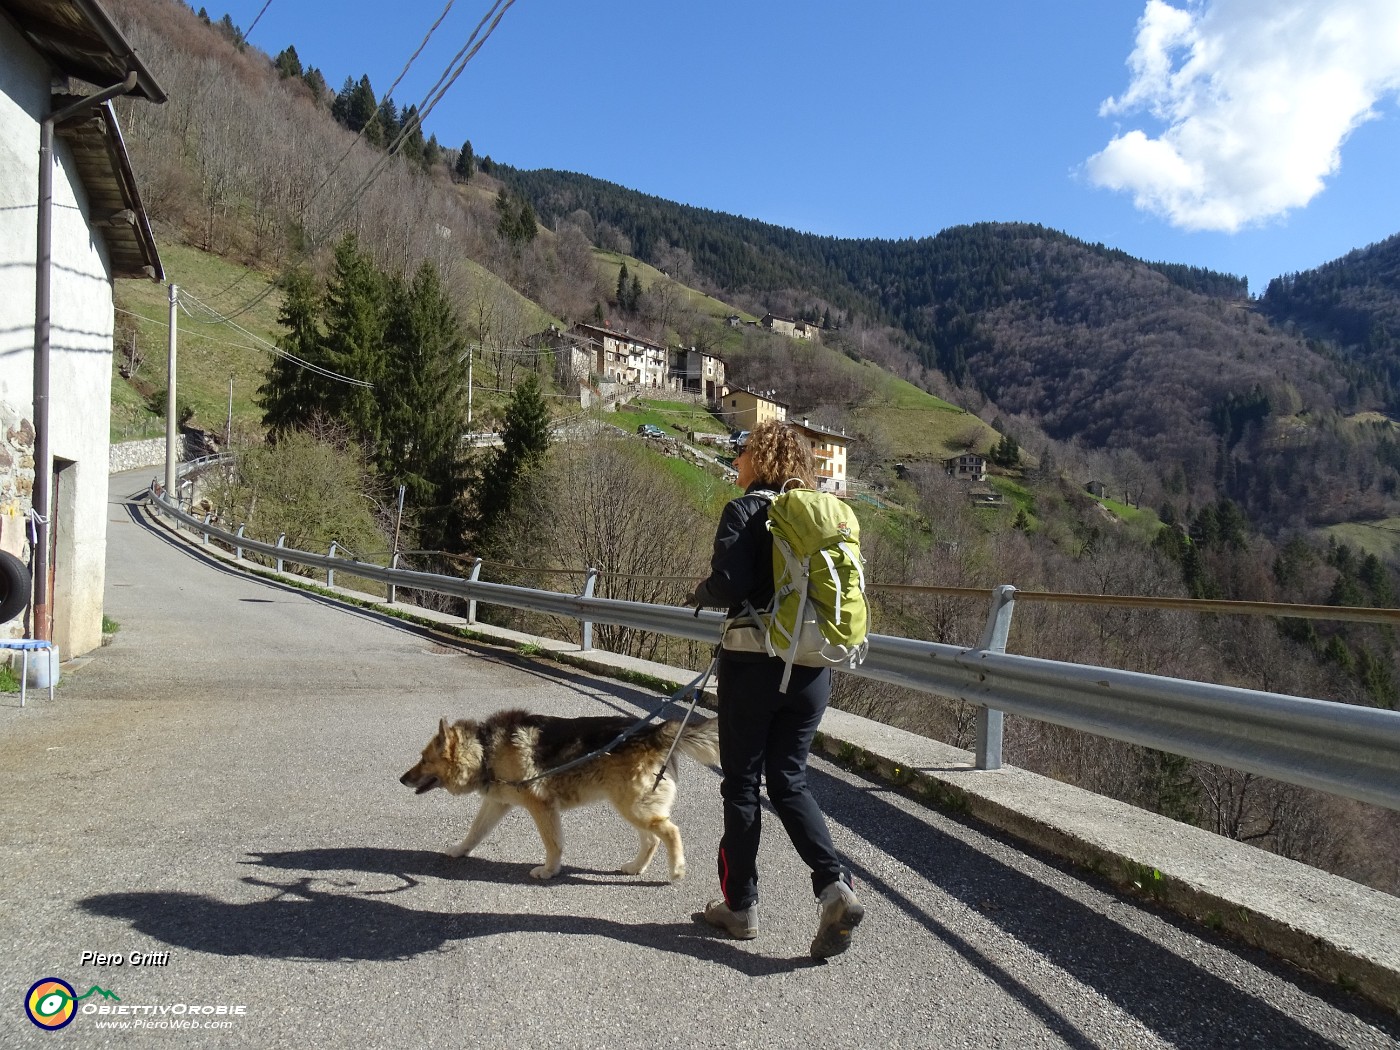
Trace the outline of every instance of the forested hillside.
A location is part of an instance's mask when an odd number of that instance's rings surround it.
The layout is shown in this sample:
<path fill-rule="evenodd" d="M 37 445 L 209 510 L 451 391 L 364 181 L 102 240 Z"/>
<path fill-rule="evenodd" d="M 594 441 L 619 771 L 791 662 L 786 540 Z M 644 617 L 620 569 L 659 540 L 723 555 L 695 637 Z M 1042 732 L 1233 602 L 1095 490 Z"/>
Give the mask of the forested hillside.
<path fill-rule="evenodd" d="M 1240 279 L 1180 264 L 1150 264 L 1033 224 L 983 224 L 952 228 L 930 238 L 889 241 L 821 237 L 660 200 L 579 174 L 499 168 L 501 177 L 530 199 L 544 222 L 568 227 L 580 223 L 652 261 L 682 256 L 708 288 L 760 312 L 769 309 L 840 327 L 869 323 L 892 326 L 901 352 L 924 371 L 924 383 L 996 420 L 1033 454 L 1068 463 L 1091 451 L 1093 467 L 1150 505 L 1186 510 L 1223 497 L 1239 502 L 1254 525 L 1281 534 L 1292 528 L 1400 514 L 1400 454 L 1388 429 L 1350 423 L 1346 416 L 1384 399 L 1383 349 L 1399 326 L 1358 290 L 1329 314 L 1335 338 L 1360 329 L 1377 351 L 1352 362 L 1292 326 L 1271 323 L 1281 291 L 1272 287 L 1261 312 Z M 1349 278 L 1349 287 L 1374 288 L 1374 273 Z M 1304 275 L 1291 282 L 1301 294 L 1320 280 Z M 888 354 L 878 363 L 897 369 Z"/>
<path fill-rule="evenodd" d="M 1393 415 L 1400 415 L 1400 234 L 1376 244 L 1350 253 L 1315 270 L 1281 276 L 1271 281 L 1261 301 L 1261 309 L 1276 323 L 1294 328 L 1312 339 L 1333 346 L 1349 383 L 1348 399 L 1354 407 L 1378 407 Z"/>

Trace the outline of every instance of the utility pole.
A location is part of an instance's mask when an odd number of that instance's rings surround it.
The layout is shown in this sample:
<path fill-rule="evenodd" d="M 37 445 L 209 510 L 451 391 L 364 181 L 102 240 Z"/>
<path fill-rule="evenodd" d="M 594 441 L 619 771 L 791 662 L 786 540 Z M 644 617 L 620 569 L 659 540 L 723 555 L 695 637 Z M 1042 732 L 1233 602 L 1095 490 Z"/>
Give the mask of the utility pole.
<path fill-rule="evenodd" d="M 178 491 L 176 487 L 176 466 L 177 458 L 176 445 L 178 424 L 176 417 L 177 384 L 176 377 L 178 287 L 173 281 L 169 286 L 168 386 L 167 391 L 166 420 L 165 490 L 167 499 L 178 503 Z"/>
<path fill-rule="evenodd" d="M 234 376 L 230 373 L 229 382 L 228 413 L 227 418 L 225 444 L 224 447 L 226 452 L 231 444 L 232 409 L 233 407 L 233 396 Z"/>

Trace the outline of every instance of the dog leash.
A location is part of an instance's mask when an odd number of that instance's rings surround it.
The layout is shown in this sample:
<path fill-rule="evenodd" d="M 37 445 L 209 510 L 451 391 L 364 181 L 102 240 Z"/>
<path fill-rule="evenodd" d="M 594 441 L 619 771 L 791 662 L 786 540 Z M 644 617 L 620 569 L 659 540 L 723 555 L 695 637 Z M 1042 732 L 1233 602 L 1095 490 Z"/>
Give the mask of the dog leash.
<path fill-rule="evenodd" d="M 716 669 L 719 659 L 720 646 L 716 646 L 715 654 L 706 670 L 696 679 L 672 696 L 671 702 L 674 702 L 690 690 L 691 700 L 678 730 L 654 780 L 652 791 L 656 790 L 664 776 L 683 732 L 693 714 L 704 684 Z"/>
<path fill-rule="evenodd" d="M 704 672 L 634 722 L 610 742 L 602 747 L 577 758 L 523 780 L 497 782 L 512 787 L 524 787 L 536 781 L 568 771 L 611 751 L 657 717 L 665 707 L 680 700 L 688 692 L 692 693 L 691 702 L 653 785 L 653 791 L 659 785 L 680 738 L 681 734 L 693 713 L 704 683 L 714 671 L 718 661 L 718 649 L 714 658 Z"/>

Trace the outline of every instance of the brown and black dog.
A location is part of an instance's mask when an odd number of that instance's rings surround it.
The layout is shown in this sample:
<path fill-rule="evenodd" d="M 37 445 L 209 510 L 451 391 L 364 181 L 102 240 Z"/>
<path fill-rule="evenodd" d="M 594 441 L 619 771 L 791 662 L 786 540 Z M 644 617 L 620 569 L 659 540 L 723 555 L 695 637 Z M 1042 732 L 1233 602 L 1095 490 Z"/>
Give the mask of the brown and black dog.
<path fill-rule="evenodd" d="M 466 838 L 447 853 L 460 858 L 475 849 L 514 805 L 524 807 L 534 820 L 547 854 L 544 863 L 530 870 L 533 877 L 546 880 L 559 873 L 563 847 L 561 811 L 605 799 L 639 832 L 638 855 L 621 869 L 626 874 L 642 874 L 661 843 L 666 843 L 671 881 L 685 877 L 686 865 L 680 831 L 669 817 L 676 798 L 675 759 L 658 781 L 669 750 L 715 766 L 719 760 L 716 721 L 690 722 L 668 721 L 642 727 L 610 750 L 572 768 L 537 779 L 531 779 L 608 745 L 635 722 L 625 717 L 560 718 L 507 709 L 480 722 L 465 720 L 450 724 L 444 718 L 418 763 L 399 779 L 420 794 L 439 787 L 453 794 L 481 793 L 483 801 Z"/>

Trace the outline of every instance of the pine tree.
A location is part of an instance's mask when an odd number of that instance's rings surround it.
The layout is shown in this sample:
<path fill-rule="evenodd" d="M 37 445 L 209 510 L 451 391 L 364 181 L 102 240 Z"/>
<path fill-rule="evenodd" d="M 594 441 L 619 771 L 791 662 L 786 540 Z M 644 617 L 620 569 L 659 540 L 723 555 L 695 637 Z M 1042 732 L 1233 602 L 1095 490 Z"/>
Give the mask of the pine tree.
<path fill-rule="evenodd" d="M 385 279 L 361 249 L 354 234 L 347 234 L 336 247 L 332 276 L 325 296 L 325 358 L 330 369 L 347 377 L 376 386 L 384 377 L 384 338 L 386 319 Z M 373 389 L 332 379 L 328 387 L 328 413 L 346 426 L 357 441 L 371 450 L 378 446 L 380 423 Z"/>
<path fill-rule="evenodd" d="M 318 104 L 324 104 L 328 90 L 328 86 L 321 71 L 316 67 L 308 67 L 302 75 L 302 79 Z"/>
<path fill-rule="evenodd" d="M 284 287 L 284 297 L 277 321 L 288 331 L 277 343 L 278 347 L 299 361 L 280 356 L 271 361 L 265 381 L 257 391 L 258 403 L 263 410 L 263 424 L 274 440 L 290 431 L 302 428 L 318 413 L 325 413 L 328 407 L 324 379 L 306 367 L 302 362 L 324 366 L 324 351 L 318 321 L 321 310 L 321 301 L 311 274 L 303 269 L 296 269 L 289 274 Z"/>
<path fill-rule="evenodd" d="M 274 60 L 274 65 L 281 78 L 302 77 L 304 72 L 295 47 L 290 45 L 278 54 Z"/>
<path fill-rule="evenodd" d="M 385 378 L 375 392 L 381 421 L 376 466 L 391 488 L 405 485 L 408 505 L 417 511 L 420 544 L 431 549 L 456 549 L 460 541 L 460 524 L 453 524 L 453 506 L 459 481 L 461 436 L 466 430 L 467 381 L 466 344 L 461 326 L 435 266 L 425 261 L 409 284 L 399 279 L 389 282 Z"/>
<path fill-rule="evenodd" d="M 530 480 L 530 476 L 543 462 L 549 446 L 549 412 L 536 375 L 528 372 L 513 394 L 506 411 L 501 447 L 492 451 L 474 486 L 475 509 L 471 517 L 477 544 L 489 544 L 496 528 L 509 513 L 516 496 Z"/>
<path fill-rule="evenodd" d="M 453 173 L 457 181 L 464 183 L 469 182 L 474 172 L 475 167 L 471 141 L 466 139 L 460 149 Z"/>
<path fill-rule="evenodd" d="M 618 277 L 614 298 L 619 311 L 626 312 L 628 299 L 628 270 L 625 260 L 621 265 Z"/>

